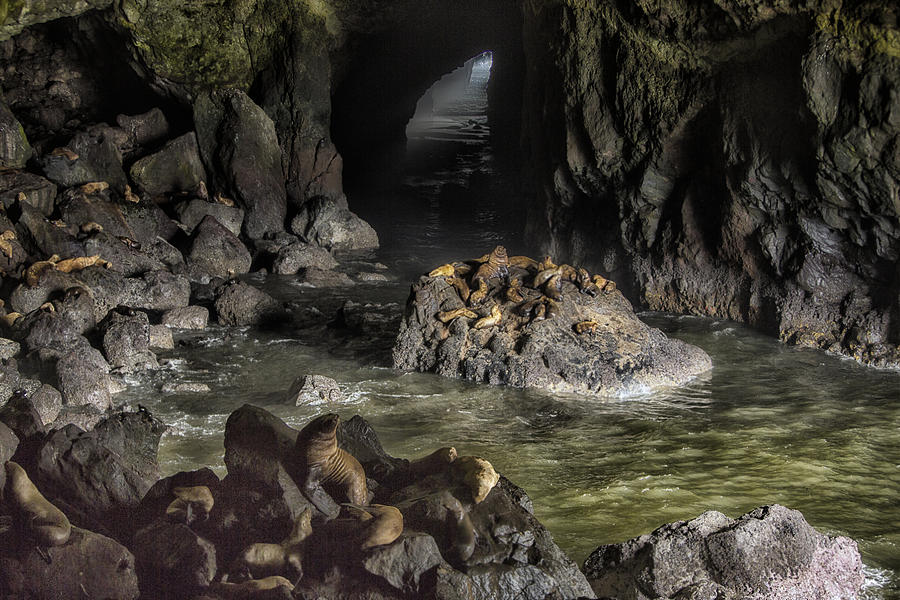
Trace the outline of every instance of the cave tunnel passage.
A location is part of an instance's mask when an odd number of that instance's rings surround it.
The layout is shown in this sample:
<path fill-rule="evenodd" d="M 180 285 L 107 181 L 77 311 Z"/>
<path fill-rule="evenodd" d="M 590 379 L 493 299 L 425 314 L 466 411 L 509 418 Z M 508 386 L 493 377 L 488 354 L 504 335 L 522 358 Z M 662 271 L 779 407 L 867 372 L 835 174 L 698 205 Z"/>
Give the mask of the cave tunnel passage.
<path fill-rule="evenodd" d="M 520 12 L 470 7 L 479 17 L 464 13 L 466 23 L 438 23 L 424 33 L 420 22 L 416 34 L 403 30 L 371 40 L 338 82 L 333 98 L 332 135 L 344 159 L 344 183 L 351 209 L 370 222 L 379 234 L 383 257 L 403 274 L 415 275 L 425 265 L 481 256 L 500 243 L 513 253 L 527 252 L 521 242 L 526 220 L 520 180 L 519 140 L 523 71 Z"/>

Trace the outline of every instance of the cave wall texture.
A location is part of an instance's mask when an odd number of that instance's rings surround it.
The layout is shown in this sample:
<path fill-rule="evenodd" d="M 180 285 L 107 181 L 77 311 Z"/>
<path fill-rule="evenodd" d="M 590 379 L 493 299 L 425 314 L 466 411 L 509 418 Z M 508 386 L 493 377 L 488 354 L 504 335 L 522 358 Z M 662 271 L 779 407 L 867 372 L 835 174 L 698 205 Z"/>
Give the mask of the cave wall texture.
<path fill-rule="evenodd" d="M 492 110 L 507 117 L 504 136 L 519 146 L 528 183 L 529 235 L 557 259 L 581 263 L 612 275 L 633 298 L 649 308 L 741 320 L 790 342 L 841 352 L 875 365 L 900 364 L 900 37 L 897 9 L 889 3 L 860 0 L 499 0 L 492 2 L 433 0 L 209 0 L 199 4 L 177 0 L 0 0 L 0 28 L 5 100 L 38 152 L 43 138 L 112 113 L 165 105 L 191 128 L 199 100 L 227 87 L 243 91 L 269 116 L 277 133 L 286 200 L 295 213 L 310 197 L 342 197 L 342 153 L 361 163 L 398 139 L 419 95 L 432 81 L 481 50 L 494 49 L 496 64 L 506 64 L 492 94 Z"/>

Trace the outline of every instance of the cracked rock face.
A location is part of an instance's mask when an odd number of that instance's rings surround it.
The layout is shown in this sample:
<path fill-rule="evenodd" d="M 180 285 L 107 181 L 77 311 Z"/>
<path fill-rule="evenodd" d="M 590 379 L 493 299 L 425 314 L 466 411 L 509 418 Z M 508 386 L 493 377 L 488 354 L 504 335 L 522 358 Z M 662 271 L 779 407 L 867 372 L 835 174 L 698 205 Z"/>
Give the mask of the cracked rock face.
<path fill-rule="evenodd" d="M 551 253 L 602 267 L 634 285 L 633 294 L 652 309 L 700 314 L 743 321 L 794 343 L 840 352 L 875 365 L 898 364 L 900 256 L 900 164 L 897 153 L 900 124 L 900 49 L 896 11 L 873 1 L 838 10 L 829 2 L 668 2 L 653 8 L 639 1 L 600 6 L 573 0 L 556 6 L 532 4 L 526 8 L 526 51 L 535 73 L 525 92 L 535 165 L 545 193 L 533 210 L 531 229 L 546 232 L 545 245 Z"/>

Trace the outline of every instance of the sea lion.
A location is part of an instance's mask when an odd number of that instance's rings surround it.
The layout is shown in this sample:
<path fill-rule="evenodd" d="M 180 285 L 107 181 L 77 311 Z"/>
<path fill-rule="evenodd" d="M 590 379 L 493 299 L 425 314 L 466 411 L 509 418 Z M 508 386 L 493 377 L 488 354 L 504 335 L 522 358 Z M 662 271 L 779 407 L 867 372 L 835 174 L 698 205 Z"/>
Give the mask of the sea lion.
<path fill-rule="evenodd" d="M 123 195 L 125 200 L 132 203 L 140 203 L 140 197 L 133 192 L 129 185 L 126 184 L 124 190 Z"/>
<path fill-rule="evenodd" d="M 458 317 L 463 317 L 469 319 L 474 319 L 478 318 L 478 314 L 467 308 L 464 307 L 448 311 L 438 312 L 437 317 L 442 323 L 446 323 Z"/>
<path fill-rule="evenodd" d="M 41 278 L 45 272 L 56 268 L 56 264 L 59 260 L 58 255 L 53 255 L 48 260 L 35 262 L 26 269 L 23 275 L 25 282 L 28 287 L 33 287 L 37 286 Z"/>
<path fill-rule="evenodd" d="M 295 520 L 291 533 L 280 544 L 270 543 L 255 543 L 244 549 L 232 563 L 228 571 L 228 577 L 232 579 L 236 576 L 249 576 L 252 580 L 280 574 L 286 575 L 296 582 L 303 575 L 302 562 L 302 543 L 312 533 L 311 518 L 311 510 L 307 507 Z"/>
<path fill-rule="evenodd" d="M 12 258 L 13 252 L 13 248 L 10 242 L 16 238 L 16 233 L 12 230 L 7 230 L 0 234 L 0 251 L 8 258 Z"/>
<path fill-rule="evenodd" d="M 347 452 L 338 447 L 336 433 L 340 418 L 337 414 L 328 413 L 312 420 L 299 432 L 294 448 L 294 454 L 302 477 L 301 488 L 314 505 L 325 514 L 331 513 L 331 506 L 317 494 L 322 487 L 337 492 L 341 500 L 345 499 L 354 504 L 363 505 L 368 504 L 368 493 L 364 469 L 357 459 Z"/>
<path fill-rule="evenodd" d="M 454 266 L 448 263 L 438 267 L 434 269 L 428 273 L 428 277 L 453 277 L 456 273 Z"/>
<path fill-rule="evenodd" d="M 176 486 L 172 491 L 177 498 L 170 503 L 166 510 L 166 515 L 169 520 L 189 525 L 194 522 L 207 520 L 214 504 L 214 499 L 211 492 L 207 486 Z"/>
<path fill-rule="evenodd" d="M 295 588 L 294 584 L 286 578 L 279 576 L 273 576 L 260 579 L 249 580 L 241 583 L 215 582 L 210 584 L 209 589 L 219 597 L 225 600 L 252 600 L 259 592 L 274 589 L 279 587 L 283 587 L 291 591 Z"/>
<path fill-rule="evenodd" d="M 559 274 L 555 274 L 549 278 L 544 285 L 543 289 L 546 296 L 553 300 L 560 300 L 562 293 L 561 289 L 562 281 L 562 276 Z"/>
<path fill-rule="evenodd" d="M 582 321 L 575 324 L 574 327 L 575 332 L 580 335 L 586 333 L 593 333 L 596 329 L 599 324 L 595 321 L 591 320 L 585 320 L 587 321 Z"/>
<path fill-rule="evenodd" d="M 477 279 L 477 289 L 471 292 L 468 299 L 469 306 L 474 306 L 483 302 L 487 295 L 488 289 L 487 281 L 484 279 Z"/>
<path fill-rule="evenodd" d="M 82 194 L 89 195 L 95 194 L 109 189 L 109 184 L 104 181 L 97 181 L 95 182 L 89 182 L 84 184 L 79 187 L 79 190 Z"/>
<path fill-rule="evenodd" d="M 74 161 L 79 159 L 79 155 L 73 151 L 66 147 L 57 147 L 50 152 L 50 156 L 61 156 L 65 158 L 70 161 Z"/>
<path fill-rule="evenodd" d="M 461 456 L 451 464 L 451 472 L 456 479 L 468 487 L 472 494 L 473 499 L 476 505 L 484 500 L 493 488 L 499 481 L 499 475 L 488 461 L 482 458 L 473 456 Z"/>
<path fill-rule="evenodd" d="M 463 302 L 467 302 L 469 298 L 471 291 L 465 281 L 461 277 L 455 276 L 446 278 L 446 281 L 454 287 Z"/>
<path fill-rule="evenodd" d="M 441 495 L 441 503 L 447 510 L 447 533 L 450 546 L 450 552 L 448 558 L 451 563 L 461 564 L 470 558 L 474 552 L 476 541 L 476 532 L 470 516 L 459 500 L 452 495 L 449 491 L 445 490 Z"/>
<path fill-rule="evenodd" d="M 344 505 L 345 512 L 360 522 L 364 524 L 359 534 L 359 548 L 364 551 L 373 547 L 392 543 L 400 536 L 403 530 L 403 519 L 402 514 L 396 507 L 378 504 L 373 504 L 369 506 Z"/>
<path fill-rule="evenodd" d="M 592 279 L 593 283 L 597 286 L 597 288 L 606 293 L 610 293 L 616 290 L 616 285 L 614 281 L 609 280 L 598 274 L 595 274 Z"/>
<path fill-rule="evenodd" d="M 98 255 L 75 257 L 56 262 L 56 269 L 65 273 L 70 273 L 74 271 L 79 271 L 95 265 L 105 268 L 110 268 L 112 264 L 103 259 Z"/>
<path fill-rule="evenodd" d="M 409 466 L 410 475 L 415 478 L 423 477 L 441 470 L 453 462 L 458 456 L 456 449 L 453 447 L 443 447 L 422 458 L 410 461 Z"/>
<path fill-rule="evenodd" d="M 522 302 L 524 299 L 521 292 L 522 281 L 518 278 L 512 278 L 510 281 L 505 293 L 507 301 L 514 302 Z"/>
<path fill-rule="evenodd" d="M 538 270 L 555 269 L 557 266 L 549 255 L 545 255 L 541 261 L 540 261 Z"/>
<path fill-rule="evenodd" d="M 13 311 L 5 315 L 0 316 L 0 321 L 2 321 L 5 326 L 11 328 L 16 321 L 23 316 L 21 313 Z"/>
<path fill-rule="evenodd" d="M 37 310 L 39 310 L 50 313 L 55 313 L 56 309 L 55 305 L 51 302 L 48 301 L 39 306 Z"/>
<path fill-rule="evenodd" d="M 15 520 L 26 534 L 35 539 L 40 546 L 58 546 L 67 543 L 71 533 L 71 525 L 65 514 L 45 498 L 31 481 L 23 468 L 15 462 L 10 461 L 5 464 L 7 479 L 3 492 L 3 500 L 12 510 Z"/>
<path fill-rule="evenodd" d="M 80 232 L 85 235 L 91 235 L 103 232 L 104 230 L 103 226 L 96 222 L 90 221 L 82 224 L 79 228 Z"/>
<path fill-rule="evenodd" d="M 543 269 L 536 274 L 533 281 L 532 288 L 538 289 L 554 276 L 559 275 L 560 271 L 559 267 L 555 266 L 551 268 Z"/>
<path fill-rule="evenodd" d="M 513 256 L 508 259 L 509 266 L 523 268 L 532 271 L 536 271 L 539 267 L 539 263 L 530 257 L 524 256 Z"/>
<path fill-rule="evenodd" d="M 490 279 L 503 278 L 508 276 L 508 258 L 506 250 L 504 246 L 498 245 L 487 256 L 487 260 L 479 266 L 472 278 L 473 283 L 479 280 L 486 280 Z"/>
<path fill-rule="evenodd" d="M 477 320 L 474 324 L 474 329 L 481 329 L 494 326 L 499 324 L 502 318 L 501 308 L 499 304 L 494 304 L 491 309 L 490 315 Z"/>

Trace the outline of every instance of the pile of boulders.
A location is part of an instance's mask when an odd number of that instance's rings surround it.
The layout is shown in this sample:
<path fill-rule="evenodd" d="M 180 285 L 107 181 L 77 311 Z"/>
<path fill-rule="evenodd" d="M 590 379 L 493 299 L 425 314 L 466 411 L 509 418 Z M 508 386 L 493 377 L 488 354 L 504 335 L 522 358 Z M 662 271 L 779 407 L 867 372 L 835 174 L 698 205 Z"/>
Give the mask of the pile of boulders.
<path fill-rule="evenodd" d="M 406 370 L 432 371 L 442 375 L 490 383 L 571 392 L 617 395 L 638 392 L 657 386 L 682 384 L 711 367 L 710 358 L 699 348 L 667 336 L 642 322 L 613 282 L 582 268 L 554 264 L 548 256 L 540 262 L 524 256 L 508 257 L 504 248 L 499 246 L 479 259 L 441 265 L 414 283 L 393 352 L 394 367 Z"/>
<path fill-rule="evenodd" d="M 25 599 L 55 597 L 75 588 L 92 598 L 353 598 L 363 594 L 369 598 L 573 598 L 592 595 L 586 579 L 533 516 L 529 498 L 481 457 L 458 456 L 454 448 L 442 448 L 419 460 L 395 459 L 384 452 L 372 428 L 358 415 L 343 423 L 332 413 L 315 418 L 300 433 L 263 409 L 246 405 L 229 416 L 225 433 L 226 478 L 220 480 L 208 467 L 159 479 L 154 469 L 161 424 L 146 412 L 115 414 L 87 433 L 72 425 L 50 434 L 35 434 L 16 444 L 16 436 L 1 424 L 2 459 L 14 477 L 0 482 L 5 529 L 0 547 L 0 595 Z M 310 440 L 323 431 L 330 434 L 341 463 L 312 464 L 323 448 Z M 355 485 L 332 475 L 352 463 Z M 42 509 L 40 519 L 24 518 Z"/>
<path fill-rule="evenodd" d="M 118 115 L 115 124 L 100 123 L 30 141 L 0 96 L 0 358 L 6 376 L 0 387 L 0 406 L 19 388 L 41 406 L 42 424 L 80 422 L 93 409 L 95 419 L 114 405 L 113 396 L 121 388 L 114 376 L 158 367 L 156 352 L 173 348 L 170 328 L 202 329 L 210 319 L 229 327 L 260 324 L 283 315 L 283 306 L 267 294 L 235 278 L 254 270 L 291 275 L 311 286 L 324 287 L 356 283 L 341 271 L 333 252 L 377 248 L 378 240 L 371 227 L 348 210 L 344 197 L 311 198 L 299 205 L 288 202 L 281 167 L 281 151 L 270 118 L 242 92 L 229 90 L 205 94 L 194 103 L 194 131 L 176 131 L 159 108 L 139 115 Z"/>

